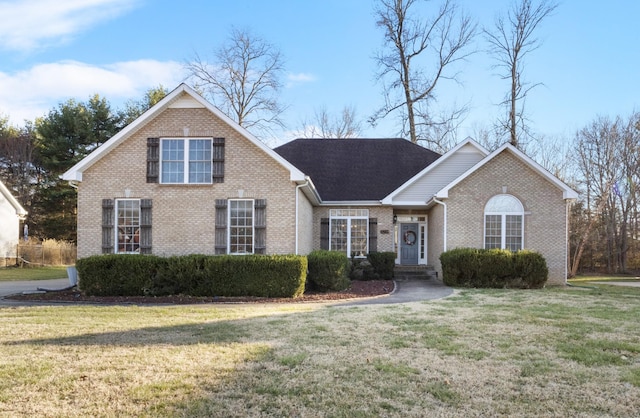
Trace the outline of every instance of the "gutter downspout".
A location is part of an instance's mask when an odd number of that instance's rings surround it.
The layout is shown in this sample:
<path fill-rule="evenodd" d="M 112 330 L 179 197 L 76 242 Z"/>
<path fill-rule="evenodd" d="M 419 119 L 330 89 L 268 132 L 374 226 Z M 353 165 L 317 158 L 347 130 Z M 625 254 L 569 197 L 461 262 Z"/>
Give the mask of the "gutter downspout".
<path fill-rule="evenodd" d="M 443 233 L 443 252 L 447 252 L 447 206 L 445 202 L 438 200 L 434 195 L 433 200 L 434 202 L 443 206 L 444 212 Z"/>
<path fill-rule="evenodd" d="M 570 258 L 569 228 L 569 220 L 570 206 L 574 201 L 574 199 L 565 199 L 566 204 L 565 223 L 566 228 L 565 233 L 565 252 L 566 250 L 565 258 L 566 262 L 565 263 L 565 285 L 568 285 L 568 278 Z"/>
<path fill-rule="evenodd" d="M 299 195 L 299 191 L 302 187 L 310 185 L 307 179 L 305 183 L 297 185 L 295 189 L 295 255 L 299 255 L 299 241 L 298 237 L 299 233 Z"/>

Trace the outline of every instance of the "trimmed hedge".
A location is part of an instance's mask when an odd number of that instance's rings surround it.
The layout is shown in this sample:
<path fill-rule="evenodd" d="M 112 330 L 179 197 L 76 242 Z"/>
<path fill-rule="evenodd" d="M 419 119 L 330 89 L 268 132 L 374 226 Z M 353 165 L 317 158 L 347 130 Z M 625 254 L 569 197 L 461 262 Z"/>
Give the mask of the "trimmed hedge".
<path fill-rule="evenodd" d="M 367 259 L 353 257 L 351 260 L 351 269 L 349 276 L 351 280 L 378 280 L 383 279 L 388 280 L 393 279 L 396 255 L 394 252 L 377 252 L 367 254 Z"/>
<path fill-rule="evenodd" d="M 324 250 L 317 250 L 312 252 L 307 256 L 309 269 L 308 278 L 310 287 L 316 290 L 324 292 L 331 291 L 340 291 L 348 288 L 350 284 L 349 276 L 350 268 L 349 260 L 345 254 L 341 252 Z"/>
<path fill-rule="evenodd" d="M 107 296 L 175 295 L 180 294 L 196 296 L 223 296 L 298 297 L 303 294 L 307 271 L 307 260 L 305 256 L 287 255 L 277 255 L 217 256 L 197 255 L 179 256 L 164 258 L 148 255 L 123 255 L 93 256 L 78 260 L 76 266 L 78 270 L 80 288 L 86 295 Z"/>
<path fill-rule="evenodd" d="M 394 275 L 394 271 L 396 256 L 396 252 L 378 252 L 374 253 L 367 254 L 367 258 L 373 267 L 375 273 L 379 279 L 392 279 Z"/>
<path fill-rule="evenodd" d="M 444 285 L 460 287 L 483 288 L 542 288 L 548 279 L 548 269 L 544 257 L 539 253 L 527 250 L 522 250 L 514 253 L 508 250 L 491 249 L 457 248 L 441 254 L 440 259 L 442 265 Z"/>

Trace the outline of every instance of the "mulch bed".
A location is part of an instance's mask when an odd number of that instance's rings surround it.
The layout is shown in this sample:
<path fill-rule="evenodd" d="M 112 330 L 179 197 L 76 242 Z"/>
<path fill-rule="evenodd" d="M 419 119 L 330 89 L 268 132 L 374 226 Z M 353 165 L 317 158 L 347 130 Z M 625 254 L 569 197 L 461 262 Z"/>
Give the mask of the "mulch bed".
<path fill-rule="evenodd" d="M 344 291 L 323 293 L 317 292 L 309 292 L 298 298 L 233 297 L 198 297 L 183 295 L 150 297 L 144 296 L 113 296 L 107 297 L 87 296 L 76 290 L 71 290 L 42 293 L 11 295 L 4 299 L 39 302 L 73 302 L 119 304 L 196 304 L 219 303 L 289 303 L 333 301 L 378 296 L 392 293 L 395 284 L 390 280 L 372 280 L 370 281 L 352 281 L 351 286 Z"/>

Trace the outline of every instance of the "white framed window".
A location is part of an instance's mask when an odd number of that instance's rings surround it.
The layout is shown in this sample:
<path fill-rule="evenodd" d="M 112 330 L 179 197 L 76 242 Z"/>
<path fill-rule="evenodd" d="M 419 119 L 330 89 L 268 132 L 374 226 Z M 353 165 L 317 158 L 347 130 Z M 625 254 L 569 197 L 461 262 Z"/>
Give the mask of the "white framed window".
<path fill-rule="evenodd" d="M 369 213 L 368 209 L 330 209 L 329 244 L 329 250 L 345 252 L 349 256 L 364 257 L 368 252 L 368 239 L 369 233 L 368 229 L 369 223 Z"/>
<path fill-rule="evenodd" d="M 524 209 L 521 203 L 518 199 L 511 195 L 502 194 L 492 197 L 487 203 L 485 207 L 485 218 L 484 245 L 486 249 L 498 248 L 501 249 L 508 249 L 514 252 L 523 249 L 524 227 Z"/>
<path fill-rule="evenodd" d="M 229 228 L 229 254 L 250 254 L 254 253 L 254 200 L 244 199 L 242 200 L 229 200 L 229 218 L 228 222 Z"/>
<path fill-rule="evenodd" d="M 116 202 L 116 225 L 115 248 L 117 253 L 139 253 L 140 249 L 140 199 L 118 199 Z"/>
<path fill-rule="evenodd" d="M 200 138 L 188 139 L 172 139 L 169 138 L 160 140 L 160 182 L 167 184 L 212 184 L 212 139 L 204 139 Z"/>

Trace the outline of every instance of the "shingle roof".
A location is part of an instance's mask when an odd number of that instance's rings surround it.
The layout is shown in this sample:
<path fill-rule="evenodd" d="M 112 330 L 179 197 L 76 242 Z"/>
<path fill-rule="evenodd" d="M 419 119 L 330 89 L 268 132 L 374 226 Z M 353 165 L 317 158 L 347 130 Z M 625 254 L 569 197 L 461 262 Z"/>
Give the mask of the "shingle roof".
<path fill-rule="evenodd" d="M 400 138 L 392 139 L 296 139 L 273 150 L 311 178 L 322 200 L 327 201 L 344 201 L 381 200 L 416 174 L 440 157 L 437 153 Z"/>

